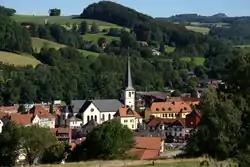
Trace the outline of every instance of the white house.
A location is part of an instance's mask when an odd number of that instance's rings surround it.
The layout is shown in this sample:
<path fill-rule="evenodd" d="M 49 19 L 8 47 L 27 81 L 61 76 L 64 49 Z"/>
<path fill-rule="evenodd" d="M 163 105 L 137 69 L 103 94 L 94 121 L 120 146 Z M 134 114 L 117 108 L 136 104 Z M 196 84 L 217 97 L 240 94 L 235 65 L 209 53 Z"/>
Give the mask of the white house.
<path fill-rule="evenodd" d="M 121 124 L 126 125 L 129 129 L 134 130 L 138 129 L 140 124 L 142 123 L 142 117 L 135 111 L 129 108 L 120 108 L 116 113 L 114 116 L 116 118 L 120 121 Z"/>
<path fill-rule="evenodd" d="M 79 118 L 76 117 L 76 116 L 72 116 L 66 120 L 66 123 L 69 127 L 70 128 L 74 129 L 75 128 L 81 127 L 83 125 L 83 121 Z"/>

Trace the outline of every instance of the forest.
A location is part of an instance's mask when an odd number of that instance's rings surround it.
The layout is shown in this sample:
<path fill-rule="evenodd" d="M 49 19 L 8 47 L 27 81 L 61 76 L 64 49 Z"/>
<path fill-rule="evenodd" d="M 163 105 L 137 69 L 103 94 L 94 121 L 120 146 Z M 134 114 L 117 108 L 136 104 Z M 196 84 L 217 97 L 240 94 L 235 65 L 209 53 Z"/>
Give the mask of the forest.
<path fill-rule="evenodd" d="M 179 93 L 184 92 L 188 92 L 195 95 L 195 88 L 208 78 L 221 78 L 226 63 L 234 56 L 241 52 L 236 50 L 227 43 L 213 37 L 189 31 L 185 27 L 168 22 L 157 20 L 128 8 L 112 2 L 102 2 L 97 4 L 93 4 L 86 8 L 81 16 L 101 20 L 103 16 L 107 15 L 111 16 L 116 15 L 112 20 L 102 20 L 121 25 L 118 20 L 123 20 L 123 26 L 132 28 L 128 31 L 122 28 L 118 34 L 113 30 L 108 30 L 109 35 L 119 36 L 119 40 L 108 43 L 105 49 L 100 48 L 97 44 L 91 44 L 93 50 L 101 54 L 98 56 L 92 56 L 84 55 L 76 49 L 85 49 L 89 48 L 89 43 L 80 35 L 84 33 L 82 28 L 67 30 L 62 26 L 55 24 L 38 25 L 31 22 L 29 31 L 24 26 L 12 20 L 6 12 L 1 12 L 0 29 L 6 30 L 0 33 L 0 50 L 11 52 L 23 52 L 31 54 L 43 63 L 34 68 L 31 66 L 21 67 L 5 64 L 0 64 L 1 74 L 1 93 L 0 105 L 11 105 L 19 103 L 47 102 L 56 99 L 68 100 L 73 99 L 89 99 L 120 98 L 120 94 L 124 80 L 125 70 L 125 62 L 127 54 L 131 55 L 132 73 L 133 81 L 136 89 L 142 91 L 162 90 L 166 87 L 178 90 Z M 67 45 L 68 47 L 57 50 L 44 45 L 40 52 L 33 51 L 30 41 L 30 37 L 39 37 Z M 158 47 L 167 45 L 176 48 L 173 52 L 163 54 L 164 59 L 152 55 L 151 50 L 152 46 Z M 193 57 L 204 57 L 205 61 L 204 66 L 197 66 L 194 61 Z M 191 62 L 182 61 L 181 58 L 186 56 L 191 58 Z M 150 46 L 141 46 L 139 41 L 146 41 Z M 94 17 L 93 8 L 98 8 L 99 14 Z M 195 73 L 196 77 L 190 77 L 189 72 Z M 119 15 L 116 11 L 120 11 Z"/>

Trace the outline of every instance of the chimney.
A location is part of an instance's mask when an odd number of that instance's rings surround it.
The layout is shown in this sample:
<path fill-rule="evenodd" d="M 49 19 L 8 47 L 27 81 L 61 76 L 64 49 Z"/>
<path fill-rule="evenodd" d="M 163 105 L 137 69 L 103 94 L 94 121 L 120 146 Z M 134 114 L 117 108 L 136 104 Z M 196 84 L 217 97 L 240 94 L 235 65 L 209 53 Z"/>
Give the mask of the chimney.
<path fill-rule="evenodd" d="M 175 101 L 173 101 L 172 104 L 175 105 Z"/>

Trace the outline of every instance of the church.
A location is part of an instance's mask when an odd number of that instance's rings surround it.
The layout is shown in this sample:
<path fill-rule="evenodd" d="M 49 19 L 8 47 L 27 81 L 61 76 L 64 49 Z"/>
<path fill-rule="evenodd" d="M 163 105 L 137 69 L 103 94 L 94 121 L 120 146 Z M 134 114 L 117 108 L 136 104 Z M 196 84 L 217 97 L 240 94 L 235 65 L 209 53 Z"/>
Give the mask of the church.
<path fill-rule="evenodd" d="M 130 64 L 130 60 L 129 55 L 127 58 L 126 73 L 124 85 L 122 92 L 122 98 L 120 102 L 118 99 L 111 99 L 89 100 L 72 100 L 70 105 L 65 107 L 62 111 L 62 115 L 60 119 L 63 119 L 61 122 L 69 122 L 67 121 L 62 121 L 75 117 L 80 118 L 80 121 L 78 118 L 78 122 L 74 121 L 75 119 L 70 119 L 73 121 L 71 122 L 72 128 L 76 128 L 82 126 L 86 124 L 92 120 L 99 124 L 112 119 L 117 119 L 123 124 L 127 126 L 131 129 L 137 129 L 138 124 L 142 122 L 142 118 L 135 110 L 135 98 L 136 92 L 132 84 L 131 69 Z M 74 126 L 74 124 L 77 125 L 78 126 Z"/>

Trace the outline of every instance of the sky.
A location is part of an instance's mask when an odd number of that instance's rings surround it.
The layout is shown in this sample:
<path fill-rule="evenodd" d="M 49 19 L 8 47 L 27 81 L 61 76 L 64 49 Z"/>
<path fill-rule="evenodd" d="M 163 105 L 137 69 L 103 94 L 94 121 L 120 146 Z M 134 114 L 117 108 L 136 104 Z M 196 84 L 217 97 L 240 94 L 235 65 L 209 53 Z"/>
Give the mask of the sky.
<path fill-rule="evenodd" d="M 149 15 L 155 17 L 166 17 L 178 14 L 189 13 L 195 13 L 208 16 L 218 13 L 224 13 L 230 16 L 250 16 L 250 0 L 113 0 L 113 1 L 129 7 L 133 8 L 138 11 Z M 99 1 L 97 0 L 0 0 L 0 5 L 7 7 L 16 9 L 18 14 L 24 14 L 31 15 L 29 14 L 40 15 L 47 15 L 49 9 L 53 8 L 57 8 L 61 9 L 63 15 L 69 15 L 80 14 L 83 10 L 86 7 L 90 4 Z"/>

